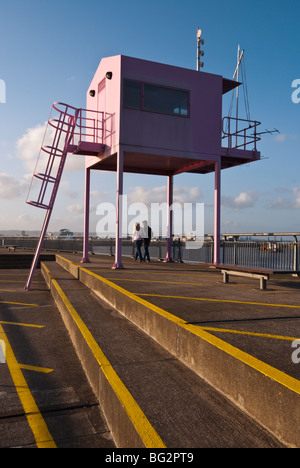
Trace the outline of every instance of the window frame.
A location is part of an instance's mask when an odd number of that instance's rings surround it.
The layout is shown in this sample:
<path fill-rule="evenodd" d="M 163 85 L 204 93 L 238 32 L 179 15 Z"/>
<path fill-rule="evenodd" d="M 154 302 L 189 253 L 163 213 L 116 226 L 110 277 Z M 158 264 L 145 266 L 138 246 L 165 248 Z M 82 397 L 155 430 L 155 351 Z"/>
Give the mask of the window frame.
<path fill-rule="evenodd" d="M 191 91 L 186 89 L 169 86 L 154 83 L 138 80 L 127 78 L 123 78 L 123 108 L 135 111 L 140 111 L 155 114 L 166 115 L 176 117 L 186 118 L 190 118 L 190 99 Z M 157 110 L 153 111 L 151 110 L 145 109 L 144 104 L 144 89 L 145 85 L 147 85 L 163 89 L 178 91 L 186 93 L 187 97 L 187 113 L 186 115 L 178 113 L 170 112 L 166 112 Z M 125 102 L 125 82 L 128 81 L 134 82 L 140 84 L 140 106 L 138 109 L 127 105 L 126 107 Z"/>

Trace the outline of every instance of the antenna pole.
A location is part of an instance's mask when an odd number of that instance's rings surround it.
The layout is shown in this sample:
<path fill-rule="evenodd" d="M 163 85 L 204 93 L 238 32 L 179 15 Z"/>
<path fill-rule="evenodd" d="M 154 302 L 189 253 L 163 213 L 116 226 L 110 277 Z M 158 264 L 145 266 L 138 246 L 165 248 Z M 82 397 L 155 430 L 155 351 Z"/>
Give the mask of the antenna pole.
<path fill-rule="evenodd" d="M 197 71 L 201 71 L 199 70 L 204 67 L 204 63 L 201 61 L 201 57 L 205 56 L 204 55 L 204 51 L 202 50 L 201 49 L 201 45 L 204 45 L 204 39 L 200 37 L 202 33 L 201 28 L 200 30 L 198 26 L 197 31 Z"/>
<path fill-rule="evenodd" d="M 240 54 L 240 45 L 238 45 L 237 58 L 237 66 L 233 76 L 233 80 L 235 77 L 237 82 L 239 81 L 239 69 L 244 53 L 244 48 Z M 237 145 L 237 141 L 238 135 L 237 137 L 238 127 L 238 116 L 239 96 L 239 88 L 237 85 L 236 90 L 236 147 Z"/>

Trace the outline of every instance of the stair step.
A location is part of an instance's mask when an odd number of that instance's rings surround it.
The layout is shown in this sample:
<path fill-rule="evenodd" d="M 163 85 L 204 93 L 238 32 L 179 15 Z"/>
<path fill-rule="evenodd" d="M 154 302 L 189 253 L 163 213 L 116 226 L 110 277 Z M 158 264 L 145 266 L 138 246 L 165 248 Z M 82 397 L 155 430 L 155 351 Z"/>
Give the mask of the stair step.
<path fill-rule="evenodd" d="M 33 261 L 34 253 L 30 254 L 24 253 L 9 252 L 0 254 L 0 269 L 29 269 Z M 55 261 L 55 254 L 41 254 L 39 260 L 37 267 L 40 268 L 40 263 L 43 261 Z"/>
<path fill-rule="evenodd" d="M 118 447 L 160 447 L 164 445 L 169 448 L 210 447 L 283 447 L 278 440 L 225 397 L 110 305 L 93 293 L 90 289 L 55 262 L 47 262 L 42 267 L 43 274 L 61 313 L 74 345 L 92 386 L 100 403 Z"/>

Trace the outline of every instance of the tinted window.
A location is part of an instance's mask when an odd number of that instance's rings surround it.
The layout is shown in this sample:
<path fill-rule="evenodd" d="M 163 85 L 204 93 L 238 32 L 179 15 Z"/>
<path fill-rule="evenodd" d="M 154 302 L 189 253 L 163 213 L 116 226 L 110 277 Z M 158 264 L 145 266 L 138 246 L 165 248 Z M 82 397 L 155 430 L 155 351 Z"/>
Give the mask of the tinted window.
<path fill-rule="evenodd" d="M 157 86 L 153 85 L 145 84 L 144 87 L 144 110 L 155 112 L 170 114 L 181 115 L 188 116 L 188 92 L 174 89 Z"/>
<path fill-rule="evenodd" d="M 186 91 L 170 88 L 129 80 L 124 80 L 124 107 L 134 109 L 173 115 L 185 116 L 189 116 L 189 93 Z"/>
<path fill-rule="evenodd" d="M 124 106 L 129 108 L 136 109 L 140 109 L 141 107 L 141 83 L 136 81 L 125 80 L 124 85 Z"/>

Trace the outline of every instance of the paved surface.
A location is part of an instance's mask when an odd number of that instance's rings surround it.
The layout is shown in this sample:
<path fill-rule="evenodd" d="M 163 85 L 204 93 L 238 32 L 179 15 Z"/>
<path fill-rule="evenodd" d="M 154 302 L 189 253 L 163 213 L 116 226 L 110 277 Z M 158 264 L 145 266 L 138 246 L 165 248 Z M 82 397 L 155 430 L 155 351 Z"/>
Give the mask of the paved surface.
<path fill-rule="evenodd" d="M 24 291 L 24 286 L 28 272 L 23 270 L 2 270 L 0 272 L 0 339 L 6 343 L 7 363 L 0 363 L 0 448 L 13 447 L 34 447 L 39 446 L 64 448 L 91 447 L 115 447 L 99 407 L 98 403 L 89 385 L 63 323 L 39 270 L 35 274 L 34 282 L 30 294 Z"/>
<path fill-rule="evenodd" d="M 39 435 L 32 431 L 18 392 L 21 386 L 20 373 L 26 380 L 25 403 L 30 404 L 30 394 L 48 430 L 43 437 L 49 445 L 49 435 L 58 447 L 114 447 L 111 435 L 101 414 L 96 399 L 89 386 L 60 317 L 38 269 L 31 291 L 25 293 L 26 272 L 22 270 L 0 270 L 0 339 L 6 339 L 13 351 L 15 362 L 10 356 L 10 366 L 0 363 L 0 447 L 25 446 L 37 446 Z M 113 258 L 105 256 L 91 256 L 92 263 L 81 265 L 87 268 L 188 322 L 208 330 L 225 341 L 300 381 L 300 364 L 293 364 L 292 357 L 294 339 L 300 338 L 300 279 L 282 275 L 270 278 L 267 291 L 260 291 L 258 280 L 236 277 L 231 279 L 229 284 L 223 284 L 221 272 L 203 265 L 152 262 L 139 264 L 130 259 L 124 259 L 125 270 L 112 270 Z M 146 337 L 135 338 L 135 327 L 97 299 L 97 319 L 93 315 L 96 299 L 80 284 L 53 263 L 64 284 L 64 288 L 86 316 L 90 329 L 99 331 L 104 348 L 126 385 L 134 385 L 133 394 L 147 406 L 156 397 L 148 398 L 151 391 L 160 397 L 152 418 L 159 425 L 163 414 L 163 425 L 169 428 L 166 440 L 168 447 L 177 447 L 181 430 L 187 429 L 185 446 L 280 446 L 264 432 L 263 438 L 257 427 L 234 407 L 225 411 L 224 400 L 190 371 Z M 181 401 L 185 409 L 182 413 L 176 410 L 170 413 L 163 407 L 163 396 L 172 403 Z M 191 438 L 188 428 L 193 422 L 205 430 Z M 74 254 L 62 254 L 78 265 L 82 256 Z M 151 374 L 157 385 L 150 389 Z M 123 331 L 121 346 L 116 334 Z M 169 385 L 159 385 L 167 376 Z M 170 399 L 169 392 L 172 386 L 175 397 Z M 180 394 L 176 392 L 175 384 L 181 386 Z M 185 424 L 179 414 L 184 415 Z M 133 337 L 136 341 L 132 348 Z M 196 400 L 199 404 L 191 405 Z"/>
<path fill-rule="evenodd" d="M 145 417 L 161 440 L 156 447 L 179 448 L 230 448 L 275 448 L 282 447 L 279 441 L 260 426 L 251 418 L 167 351 L 120 313 L 101 299 L 81 282 L 73 277 L 59 265 L 53 262 L 47 262 L 46 267 L 82 321 L 92 333 L 93 337 L 108 361 L 103 365 L 106 369 L 111 367 L 134 400 L 128 408 L 122 384 L 117 387 L 118 396 L 136 424 L 136 418 L 139 413 L 138 406 L 145 416 L 139 418 L 145 426 Z M 106 405 L 109 419 L 114 427 L 113 434 L 120 431 L 126 433 L 129 427 L 116 417 L 118 413 L 116 403 L 113 399 Z M 95 382 L 103 379 L 94 368 L 89 372 Z M 132 447 L 128 432 L 121 446 Z M 145 442 L 148 432 L 140 428 L 140 435 Z M 81 356 L 86 363 L 91 363 L 91 358 L 86 359 L 84 351 Z M 107 375 L 110 385 L 114 384 L 115 378 Z M 101 401 L 106 390 L 101 389 L 99 393 Z M 82 352 L 82 344 L 77 343 L 78 352 Z M 94 344 L 93 349 L 97 352 Z"/>
<path fill-rule="evenodd" d="M 204 328 L 229 343 L 300 381 L 300 364 L 293 363 L 292 354 L 296 351 L 292 346 L 294 339 L 300 339 L 300 278 L 295 278 L 290 275 L 272 275 L 265 291 L 259 290 L 259 281 L 251 278 L 232 277 L 229 284 L 223 284 L 221 272 L 207 266 L 187 264 L 152 262 L 148 263 L 137 263 L 130 259 L 124 259 L 125 270 L 112 270 L 113 258 L 102 256 L 90 256 L 91 263 L 82 265 L 89 269 L 169 312 L 189 322 Z M 62 254 L 78 264 L 82 256 L 74 254 Z"/>

